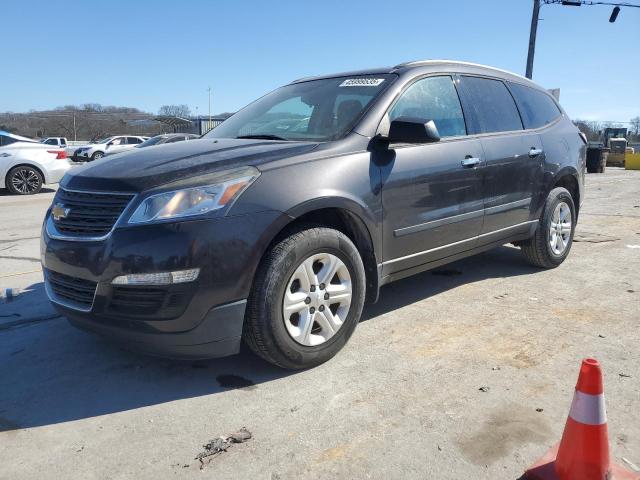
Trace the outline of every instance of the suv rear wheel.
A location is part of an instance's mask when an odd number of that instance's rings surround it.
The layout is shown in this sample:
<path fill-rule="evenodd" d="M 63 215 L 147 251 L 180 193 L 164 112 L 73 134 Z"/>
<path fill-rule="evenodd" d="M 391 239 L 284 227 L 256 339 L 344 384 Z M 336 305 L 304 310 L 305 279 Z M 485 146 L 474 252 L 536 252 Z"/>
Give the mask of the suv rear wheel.
<path fill-rule="evenodd" d="M 313 367 L 330 359 L 344 346 L 354 330 L 361 316 L 365 295 L 365 271 L 358 250 L 348 237 L 339 231 L 328 228 L 307 226 L 293 232 L 268 251 L 258 270 L 251 295 L 248 302 L 243 335 L 245 341 L 254 352 L 268 361 L 284 368 L 297 369 Z"/>
<path fill-rule="evenodd" d="M 575 206 L 571 195 L 565 188 L 559 187 L 553 189 L 549 194 L 534 236 L 530 239 L 520 244 L 522 252 L 529 263 L 535 266 L 543 268 L 554 268 L 560 265 L 568 255 L 571 248 L 576 222 Z"/>

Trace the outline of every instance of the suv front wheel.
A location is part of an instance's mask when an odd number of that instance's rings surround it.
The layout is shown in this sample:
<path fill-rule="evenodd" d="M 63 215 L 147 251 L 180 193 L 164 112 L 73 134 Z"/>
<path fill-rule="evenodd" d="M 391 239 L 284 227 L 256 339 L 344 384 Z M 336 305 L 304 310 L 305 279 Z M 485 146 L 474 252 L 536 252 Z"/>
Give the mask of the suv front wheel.
<path fill-rule="evenodd" d="M 549 194 L 536 230 L 532 238 L 520 244 L 522 252 L 529 263 L 535 266 L 543 268 L 554 268 L 560 265 L 568 255 L 572 245 L 576 221 L 576 211 L 572 196 L 565 188 L 559 187 L 553 189 Z"/>
<path fill-rule="evenodd" d="M 268 251 L 259 268 L 248 303 L 243 335 L 245 341 L 254 352 L 266 360 L 283 368 L 296 369 L 313 367 L 330 359 L 344 346 L 356 327 L 362 312 L 365 295 L 365 274 L 362 260 L 357 249 L 348 237 L 341 232 L 330 228 L 312 226 L 297 229 L 276 244 Z"/>

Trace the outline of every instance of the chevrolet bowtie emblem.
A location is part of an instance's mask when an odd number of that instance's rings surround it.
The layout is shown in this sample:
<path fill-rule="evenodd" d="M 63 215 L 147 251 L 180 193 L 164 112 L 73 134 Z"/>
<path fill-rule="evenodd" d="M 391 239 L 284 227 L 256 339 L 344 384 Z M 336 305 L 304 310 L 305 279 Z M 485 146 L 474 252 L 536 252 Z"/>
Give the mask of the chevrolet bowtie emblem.
<path fill-rule="evenodd" d="M 69 209 L 71 208 L 66 208 L 63 204 L 57 203 L 52 207 L 51 214 L 52 216 L 55 221 L 66 218 L 69 214 L 71 210 Z"/>

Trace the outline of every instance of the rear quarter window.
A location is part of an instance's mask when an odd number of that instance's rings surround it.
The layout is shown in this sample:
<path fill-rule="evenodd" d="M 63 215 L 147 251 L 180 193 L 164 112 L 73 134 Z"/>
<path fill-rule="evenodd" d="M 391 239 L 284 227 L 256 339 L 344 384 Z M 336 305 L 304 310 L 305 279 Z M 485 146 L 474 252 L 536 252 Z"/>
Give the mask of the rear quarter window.
<path fill-rule="evenodd" d="M 11 137 L 0 135 L 0 146 L 6 146 L 16 142 L 17 140 Z"/>
<path fill-rule="evenodd" d="M 557 119 L 562 113 L 552 98 L 545 93 L 529 87 L 520 84 L 510 83 L 509 86 L 515 98 L 523 120 L 525 128 L 530 129 L 543 127 Z"/>
<path fill-rule="evenodd" d="M 478 133 L 490 133 L 522 130 L 523 126 L 513 98 L 505 84 L 499 80 L 484 78 L 462 76 L 461 81 L 468 101 L 469 107 L 475 118 L 477 125 Z"/>

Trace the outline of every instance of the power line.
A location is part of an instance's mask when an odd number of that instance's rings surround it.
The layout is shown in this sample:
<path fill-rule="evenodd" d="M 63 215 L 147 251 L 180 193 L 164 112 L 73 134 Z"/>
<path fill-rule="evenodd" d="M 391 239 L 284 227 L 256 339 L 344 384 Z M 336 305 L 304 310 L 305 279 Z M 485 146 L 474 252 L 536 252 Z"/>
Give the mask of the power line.
<path fill-rule="evenodd" d="M 636 8 L 640 8 L 640 4 L 613 2 L 594 1 L 586 0 L 577 0 L 573 1 L 563 0 L 541 0 L 545 4 L 559 4 L 567 6 L 578 6 L 585 5 L 590 6 L 597 5 L 612 6 L 625 7 Z"/>

